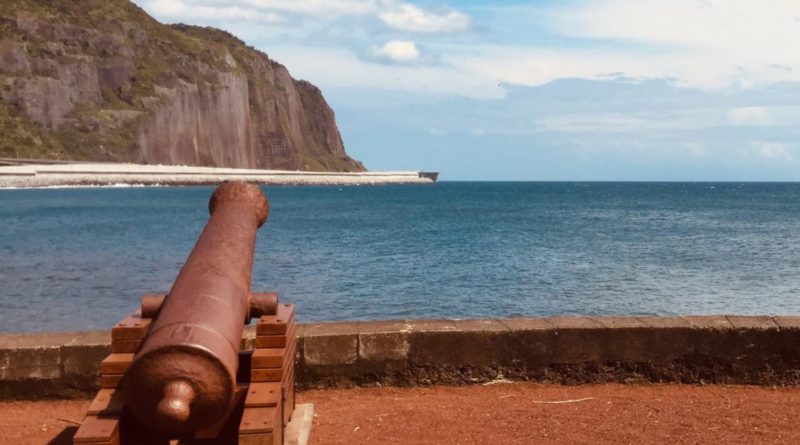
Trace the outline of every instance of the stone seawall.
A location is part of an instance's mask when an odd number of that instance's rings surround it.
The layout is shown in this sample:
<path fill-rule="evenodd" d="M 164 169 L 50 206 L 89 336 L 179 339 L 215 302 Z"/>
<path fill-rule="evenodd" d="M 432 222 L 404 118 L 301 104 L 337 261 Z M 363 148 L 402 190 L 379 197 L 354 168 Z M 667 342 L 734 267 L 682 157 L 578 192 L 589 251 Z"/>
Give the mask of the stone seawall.
<path fill-rule="evenodd" d="M 688 316 L 684 317 L 573 317 L 461 320 L 421 320 L 332 323 L 299 325 L 296 376 L 299 388 L 321 388 L 366 385 L 390 385 L 405 386 L 438 384 L 455 385 L 485 382 L 502 378 L 569 384 L 605 382 L 674 382 L 700 384 L 800 385 L 800 316 Z M 99 363 L 110 351 L 110 334 L 104 331 L 67 333 L 43 333 L 0 336 L 0 398 L 84 397 L 95 391 Z M 248 327 L 243 338 L 243 349 L 252 349 L 255 331 Z"/>

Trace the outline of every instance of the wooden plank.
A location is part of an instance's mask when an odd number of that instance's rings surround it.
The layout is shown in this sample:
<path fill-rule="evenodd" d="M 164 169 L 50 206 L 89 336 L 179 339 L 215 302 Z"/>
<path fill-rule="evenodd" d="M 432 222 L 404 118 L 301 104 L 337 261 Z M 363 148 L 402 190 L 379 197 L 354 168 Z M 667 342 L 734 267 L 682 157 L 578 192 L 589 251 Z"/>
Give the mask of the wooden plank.
<path fill-rule="evenodd" d="M 86 443 L 81 443 L 81 445 L 120 445 L 120 440 L 121 440 L 119 435 L 118 435 L 109 441 L 94 442 Z"/>
<path fill-rule="evenodd" d="M 100 365 L 100 370 L 101 374 L 124 374 L 132 362 L 134 357 L 133 353 L 118 354 L 112 353 L 103 360 Z"/>
<path fill-rule="evenodd" d="M 288 361 L 287 365 L 284 372 L 285 373 L 284 378 L 281 383 L 283 394 L 282 393 L 284 403 L 283 414 L 283 419 L 284 425 L 290 421 L 295 409 L 295 390 L 294 386 L 295 376 L 295 364 L 294 360 L 296 352 L 296 342 L 295 347 L 291 354 L 292 359 Z"/>
<path fill-rule="evenodd" d="M 278 414 L 276 421 L 279 426 L 279 433 L 276 438 L 274 445 L 283 445 L 284 441 L 284 428 L 285 422 L 283 422 L 283 418 L 285 417 L 283 413 L 285 409 L 284 403 L 285 403 L 282 399 L 281 404 L 281 408 Z"/>
<path fill-rule="evenodd" d="M 113 440 L 107 441 L 95 442 L 85 443 L 81 443 L 81 445 L 120 445 L 121 443 L 120 441 L 121 439 L 119 435 L 112 439 Z"/>
<path fill-rule="evenodd" d="M 293 322 L 288 328 L 289 330 L 287 335 L 259 335 L 256 337 L 255 344 L 256 348 L 284 348 L 287 344 L 287 339 L 294 338 L 296 329 Z"/>
<path fill-rule="evenodd" d="M 251 369 L 282 368 L 286 366 L 286 359 L 293 363 L 295 357 L 297 346 L 296 338 L 289 337 L 289 347 L 277 348 L 256 348 L 253 353 L 251 361 Z"/>
<path fill-rule="evenodd" d="M 114 439 L 118 441 L 119 431 L 119 416 L 86 416 L 73 438 L 73 443 L 113 443 Z"/>
<path fill-rule="evenodd" d="M 285 335 L 290 324 L 294 322 L 295 316 L 295 305 L 291 304 L 279 304 L 278 306 L 276 315 L 270 315 L 262 316 L 257 324 L 256 331 L 258 335 Z"/>
<path fill-rule="evenodd" d="M 251 382 L 280 382 L 284 375 L 283 369 L 279 368 L 269 368 L 265 369 L 253 369 L 251 372 Z"/>
<path fill-rule="evenodd" d="M 239 430 L 239 434 L 275 433 L 279 432 L 281 409 L 280 405 L 275 407 L 245 407 L 240 423 Z"/>
<path fill-rule="evenodd" d="M 284 410 L 284 425 L 290 422 L 294 413 L 296 406 L 295 392 L 293 388 L 289 392 L 289 397 L 287 398 L 286 407 Z"/>
<path fill-rule="evenodd" d="M 282 368 L 286 348 L 256 348 L 253 353 L 252 358 L 251 366 L 256 369 L 271 368 Z"/>
<path fill-rule="evenodd" d="M 87 414 L 96 416 L 101 415 L 121 415 L 124 407 L 124 399 L 122 391 L 114 389 L 108 388 L 99 390 L 96 396 L 90 404 L 89 408 L 87 410 Z"/>
<path fill-rule="evenodd" d="M 287 359 L 284 359 L 284 365 L 280 368 L 251 368 L 251 382 L 280 382 L 290 369 L 293 368 L 293 360 L 289 360 L 288 357 L 293 357 L 296 353 L 296 342 L 292 342 L 288 349 L 284 349 Z"/>
<path fill-rule="evenodd" d="M 288 368 L 285 372 L 284 377 L 281 382 L 282 387 L 286 387 L 290 383 L 290 379 L 293 379 L 294 375 L 294 367 L 290 367 L 292 368 Z"/>
<path fill-rule="evenodd" d="M 286 425 L 291 419 L 296 405 L 294 385 L 294 370 L 293 368 L 282 383 L 283 417 L 283 424 Z"/>
<path fill-rule="evenodd" d="M 273 434 L 271 433 L 247 434 L 240 434 L 239 436 L 238 445 L 274 445 L 275 443 Z"/>
<path fill-rule="evenodd" d="M 112 353 L 136 353 L 143 342 L 142 340 L 133 340 L 113 339 L 111 343 L 111 349 Z"/>
<path fill-rule="evenodd" d="M 274 382 L 268 382 L 264 383 L 251 383 L 249 386 L 247 396 L 245 400 L 245 408 L 264 407 L 276 407 L 280 404 L 282 397 L 282 388 L 280 383 Z"/>
<path fill-rule="evenodd" d="M 112 327 L 112 340 L 141 340 L 145 338 L 153 319 L 143 319 L 140 315 L 134 314 L 123 319 Z"/>
<path fill-rule="evenodd" d="M 117 388 L 122 380 L 123 374 L 101 374 L 99 379 L 101 388 Z"/>

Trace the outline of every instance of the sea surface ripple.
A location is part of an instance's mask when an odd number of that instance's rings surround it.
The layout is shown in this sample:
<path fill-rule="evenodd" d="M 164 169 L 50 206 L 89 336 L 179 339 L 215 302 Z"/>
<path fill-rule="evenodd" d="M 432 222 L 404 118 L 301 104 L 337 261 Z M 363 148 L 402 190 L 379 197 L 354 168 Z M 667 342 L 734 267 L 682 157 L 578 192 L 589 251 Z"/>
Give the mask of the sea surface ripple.
<path fill-rule="evenodd" d="M 253 290 L 279 290 L 283 301 L 297 303 L 301 321 L 425 318 L 460 318 L 568 315 L 800 314 L 800 184 L 766 183 L 532 183 L 444 182 L 431 186 L 313 187 L 269 187 L 271 214 L 258 239 Z M 103 329 L 135 309 L 142 293 L 168 290 L 207 220 L 207 200 L 213 188 L 115 188 L 91 189 L 0 190 L 0 332 Z"/>

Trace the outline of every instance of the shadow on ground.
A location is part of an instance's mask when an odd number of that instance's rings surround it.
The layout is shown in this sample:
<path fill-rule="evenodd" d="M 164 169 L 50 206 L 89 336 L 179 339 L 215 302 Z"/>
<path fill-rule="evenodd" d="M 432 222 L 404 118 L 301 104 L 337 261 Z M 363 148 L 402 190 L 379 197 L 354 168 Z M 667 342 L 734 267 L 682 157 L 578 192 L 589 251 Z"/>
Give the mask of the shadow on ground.
<path fill-rule="evenodd" d="M 64 428 L 61 432 L 48 442 L 47 445 L 72 445 L 72 439 L 76 432 L 78 428 L 77 426 L 69 426 Z"/>

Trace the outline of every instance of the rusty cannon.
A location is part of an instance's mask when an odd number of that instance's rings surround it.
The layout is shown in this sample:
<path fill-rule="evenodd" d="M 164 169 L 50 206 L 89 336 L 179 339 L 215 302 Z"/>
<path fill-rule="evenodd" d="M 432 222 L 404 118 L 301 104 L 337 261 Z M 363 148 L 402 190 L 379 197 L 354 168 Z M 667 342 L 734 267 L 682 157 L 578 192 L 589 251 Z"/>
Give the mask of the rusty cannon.
<path fill-rule="evenodd" d="M 290 420 L 294 406 L 294 305 L 279 304 L 277 293 L 252 293 L 250 289 L 257 231 L 267 219 L 269 211 L 268 201 L 258 186 L 234 182 L 221 184 L 209 200 L 209 220 L 169 292 L 164 295 L 144 295 L 139 310 L 112 327 L 112 354 L 101 363 L 99 392 L 72 442 L 76 444 L 101 444 L 166 443 L 178 439 L 182 444 L 201 443 L 281 444 L 284 425 Z M 244 326 L 257 318 L 255 351 L 240 351 Z"/>

